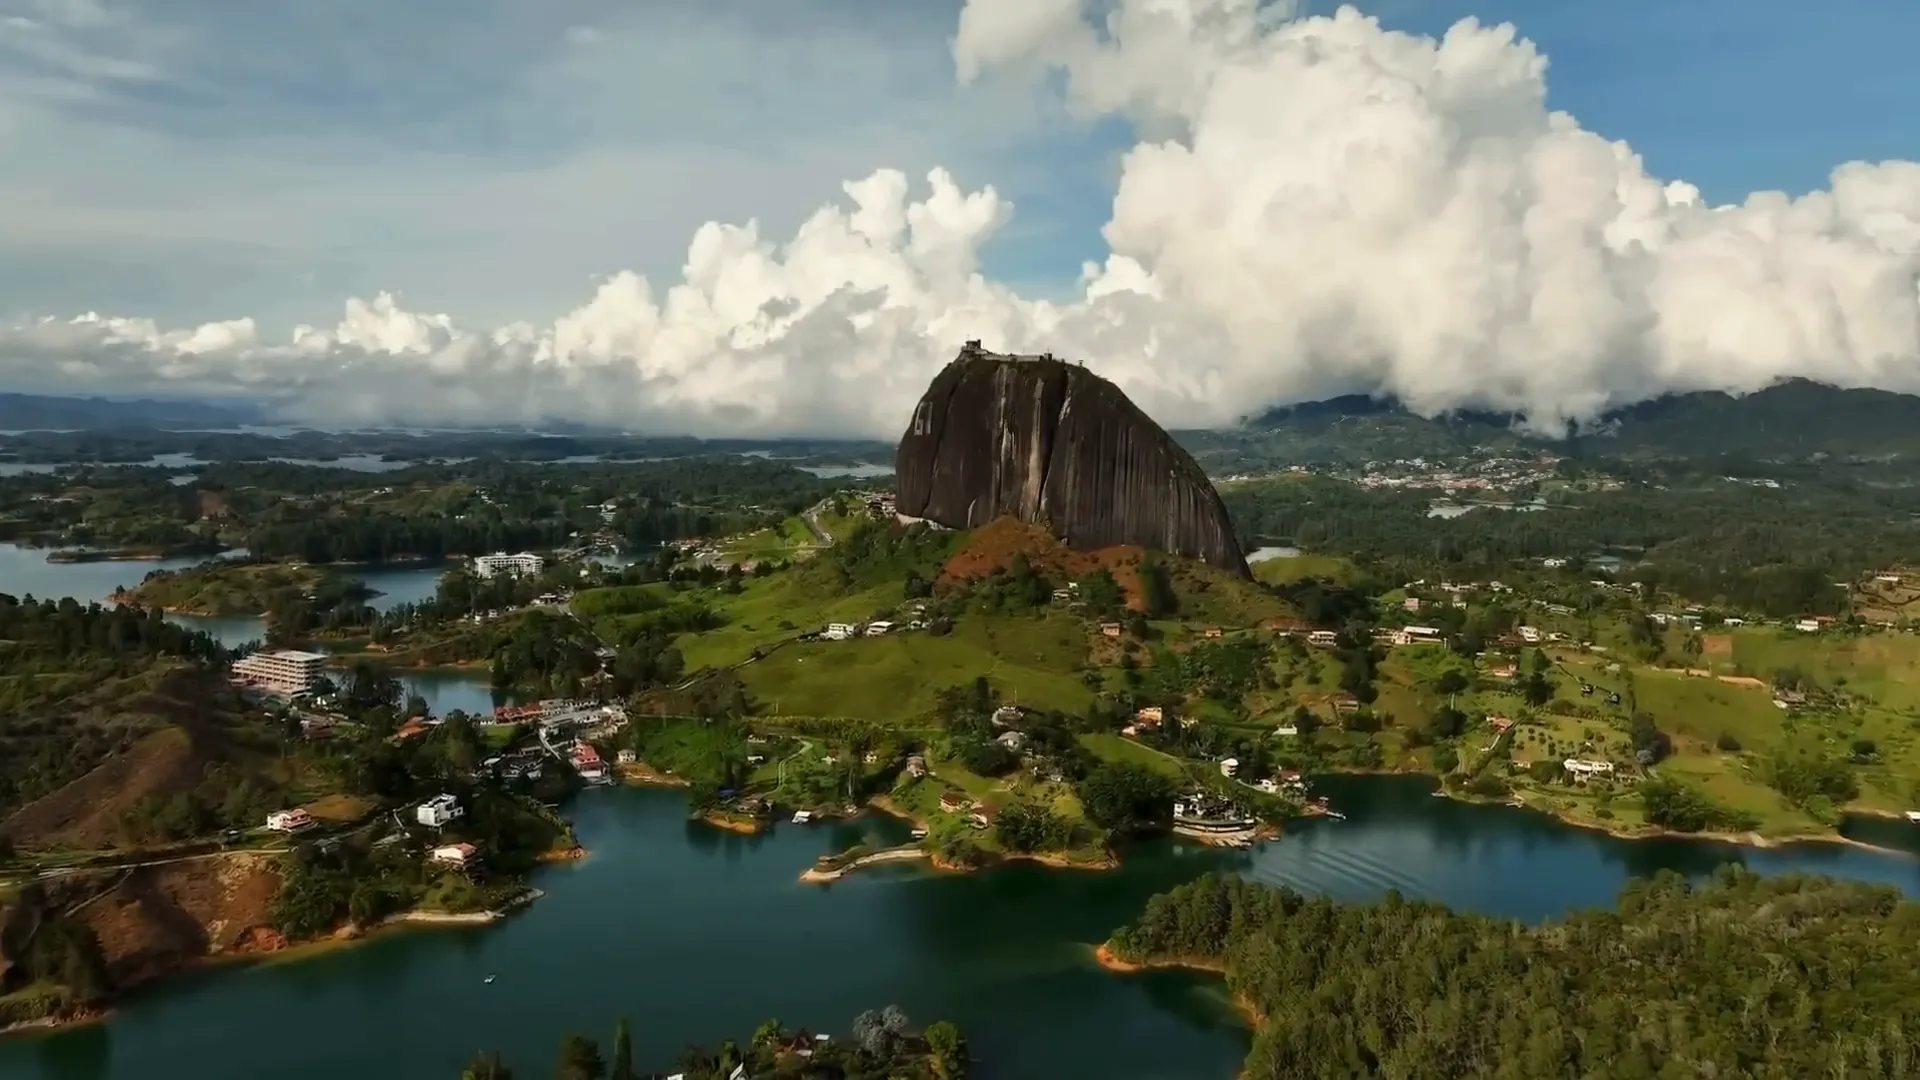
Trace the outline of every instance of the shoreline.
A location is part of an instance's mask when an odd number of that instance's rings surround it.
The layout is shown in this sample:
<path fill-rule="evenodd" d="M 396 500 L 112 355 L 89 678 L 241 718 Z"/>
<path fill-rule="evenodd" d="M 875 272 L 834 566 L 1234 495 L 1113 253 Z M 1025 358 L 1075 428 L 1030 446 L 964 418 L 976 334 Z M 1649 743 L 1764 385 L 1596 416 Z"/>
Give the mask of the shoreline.
<path fill-rule="evenodd" d="M 728 814 L 712 810 L 695 813 L 688 819 L 719 829 L 741 835 L 760 835 L 770 828 L 771 822 L 767 819 Z"/>
<path fill-rule="evenodd" d="M 1157 970 L 1183 971 L 1228 979 L 1228 969 L 1223 961 L 1193 958 L 1158 958 L 1137 962 L 1123 960 L 1114 955 L 1108 941 L 1090 948 L 1095 964 L 1103 970 L 1112 974 L 1130 975 Z M 1265 1015 L 1242 993 L 1229 991 L 1229 996 L 1235 1010 L 1250 1029 L 1256 1031 L 1265 1020 Z"/>
<path fill-rule="evenodd" d="M 932 854 L 917 846 L 908 846 L 885 849 L 860 856 L 836 868 L 824 870 L 816 866 L 810 867 L 800 875 L 799 882 L 807 884 L 830 884 L 864 867 L 894 862 L 923 861 L 932 861 Z"/>
<path fill-rule="evenodd" d="M 1708 830 L 1689 832 L 1654 826 L 1635 828 L 1576 818 L 1557 810 L 1537 805 L 1513 793 L 1502 799 L 1486 798 L 1448 790 L 1444 783 L 1436 783 L 1434 790 L 1448 799 L 1462 804 L 1523 810 L 1543 815 L 1564 826 L 1602 833 L 1612 838 L 1631 841 L 1674 840 L 1721 843 L 1770 851 L 1802 844 L 1830 844 L 1907 858 L 1920 858 L 1914 851 L 1872 843 L 1841 835 L 1837 831 L 1776 836 L 1753 831 L 1735 832 Z M 1420 770 L 1395 769 L 1361 770 L 1331 770 L 1327 775 L 1370 776 L 1417 776 L 1438 781 L 1434 774 Z M 1842 814 L 1898 822 L 1906 821 L 1899 812 L 1869 809 L 1843 809 Z"/>
<path fill-rule="evenodd" d="M 690 781 L 659 770 L 645 763 L 635 762 L 616 766 L 616 770 L 626 785 L 671 788 L 686 788 L 692 786 Z"/>
<path fill-rule="evenodd" d="M 0 1026 L 0 1040 L 62 1032 L 111 1019 L 115 1003 L 128 995 L 147 992 L 152 987 L 198 971 L 217 968 L 302 962 L 326 953 L 361 945 L 411 929 L 468 929 L 494 925 L 509 918 L 547 895 L 543 890 L 530 886 L 497 908 L 473 912 L 449 912 L 414 909 L 390 914 L 367 926 L 347 923 L 319 937 L 290 943 L 266 926 L 250 928 L 233 946 L 218 952 L 189 957 L 176 967 L 131 984 L 105 1002 L 65 1014 Z"/>

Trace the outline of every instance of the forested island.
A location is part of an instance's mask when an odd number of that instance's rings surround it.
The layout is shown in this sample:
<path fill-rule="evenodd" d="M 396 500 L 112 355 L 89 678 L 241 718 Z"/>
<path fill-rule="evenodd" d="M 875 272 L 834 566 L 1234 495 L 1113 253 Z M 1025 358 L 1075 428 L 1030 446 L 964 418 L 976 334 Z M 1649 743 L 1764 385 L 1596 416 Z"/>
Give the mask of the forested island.
<path fill-rule="evenodd" d="M 1257 1031 L 1244 1074 L 1250 1080 L 1330 1080 L 1392 1076 L 1433 1080 L 1740 1076 L 1784 1080 L 1818 1076 L 1894 1077 L 1906 1075 L 1920 1050 L 1920 982 L 1910 958 L 1920 943 L 1920 907 L 1893 889 L 1801 877 L 1765 878 L 1730 867 L 1697 887 L 1672 874 L 1632 882 L 1620 894 L 1617 911 L 1594 911 L 1531 928 L 1390 895 L 1375 905 L 1344 905 L 1221 875 L 1203 878 L 1152 899 L 1138 921 L 1116 932 L 1100 952 L 1113 967 L 1192 966 L 1221 973 Z"/>
<path fill-rule="evenodd" d="M 670 1073 L 685 1080 L 847 1080 L 859 1077 L 886 1077 L 890 1080 L 960 1080 L 970 1074 L 970 1059 L 964 1038 L 953 1024 L 941 1021 L 916 1031 L 897 1006 L 863 1013 L 854 1019 L 848 1038 L 788 1029 L 777 1020 L 766 1020 L 743 1042 L 729 1040 L 714 1048 L 690 1047 L 672 1070 L 650 1071 L 635 1068 L 630 1028 L 624 1019 L 617 1025 L 609 1051 L 604 1054 L 596 1040 L 575 1032 L 562 1039 L 553 1073 L 558 1080 L 660 1080 Z M 494 1052 L 477 1055 L 462 1072 L 459 1080 L 512 1080 L 514 1070 Z"/>

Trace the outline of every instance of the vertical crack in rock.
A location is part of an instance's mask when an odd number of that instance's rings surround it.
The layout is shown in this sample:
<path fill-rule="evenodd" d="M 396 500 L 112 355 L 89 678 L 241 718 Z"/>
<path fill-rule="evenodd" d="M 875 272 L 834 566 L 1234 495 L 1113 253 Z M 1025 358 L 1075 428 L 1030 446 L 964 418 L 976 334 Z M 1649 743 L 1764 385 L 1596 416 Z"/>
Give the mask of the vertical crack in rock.
<path fill-rule="evenodd" d="M 1251 575 L 1218 495 L 1196 462 L 1113 384 L 1080 367 L 1051 358 L 995 355 L 970 342 L 933 380 L 917 406 L 895 457 L 899 512 L 956 528 L 976 528 L 1004 514 L 1045 525 L 1070 546 L 1082 550 L 1135 544 L 1194 558 L 1246 577 Z"/>

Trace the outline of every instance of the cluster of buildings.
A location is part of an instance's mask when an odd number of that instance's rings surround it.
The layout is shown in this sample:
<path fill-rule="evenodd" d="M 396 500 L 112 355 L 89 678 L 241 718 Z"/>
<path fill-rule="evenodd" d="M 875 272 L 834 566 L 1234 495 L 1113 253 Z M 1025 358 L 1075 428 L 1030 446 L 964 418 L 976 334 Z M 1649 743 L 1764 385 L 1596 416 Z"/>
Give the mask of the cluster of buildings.
<path fill-rule="evenodd" d="M 924 619 L 917 617 L 903 623 L 887 620 L 875 620 L 865 623 L 839 622 L 829 623 L 818 635 L 822 640 L 841 641 L 862 637 L 879 637 L 898 631 L 924 630 L 927 624 Z M 925 611 L 924 604 L 916 604 L 913 610 L 917 616 Z"/>
<path fill-rule="evenodd" d="M 1437 489 L 1448 492 L 1503 492 L 1536 485 L 1554 477 L 1559 458 L 1543 454 L 1531 457 L 1490 457 L 1454 464 L 1417 458 L 1367 462 L 1354 482 L 1369 489 Z"/>

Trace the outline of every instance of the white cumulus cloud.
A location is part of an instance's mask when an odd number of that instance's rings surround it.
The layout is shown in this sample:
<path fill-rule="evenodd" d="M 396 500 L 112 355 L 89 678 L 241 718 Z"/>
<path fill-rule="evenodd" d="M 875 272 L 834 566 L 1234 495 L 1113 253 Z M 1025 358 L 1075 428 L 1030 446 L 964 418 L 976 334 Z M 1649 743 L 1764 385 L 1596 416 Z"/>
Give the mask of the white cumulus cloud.
<path fill-rule="evenodd" d="M 476 329 L 405 309 L 392 295 L 348 301 L 340 324 L 267 341 L 246 317 L 183 330 L 98 315 L 30 320 L 0 329 L 0 372 L 103 392 L 152 387 L 279 394 L 294 417 L 367 421 L 599 421 L 655 430 L 897 436 L 911 403 L 963 339 L 1085 360 L 1168 425 L 1224 424 L 1266 405 L 1357 390 L 1394 395 L 1423 413 L 1465 407 L 1515 411 L 1548 428 L 1673 390 L 1754 390 L 1785 376 L 1920 392 L 1920 163 L 1841 164 L 1827 189 L 1794 198 L 1767 191 L 1730 206 L 1707 206 L 1690 184 L 1650 176 L 1633 150 L 1547 108 L 1546 59 L 1510 27 L 1463 21 L 1437 40 L 1389 31 L 1353 9 L 1301 20 L 1255 0 L 1110 0 L 1094 15 L 1082 0 L 967 0 L 953 48 L 962 79 L 1033 78 L 1035 94 L 1059 85 L 1082 115 L 1128 119 L 1142 140 L 1125 155 L 1105 235 L 1110 253 L 1063 303 L 1028 299 L 980 274 L 979 252 L 1015 210 L 989 186 L 970 191 L 938 169 L 918 187 L 899 171 L 875 171 L 778 242 L 755 225 L 705 224 L 689 243 L 680 282 L 662 286 L 623 272 L 553 324 Z"/>

